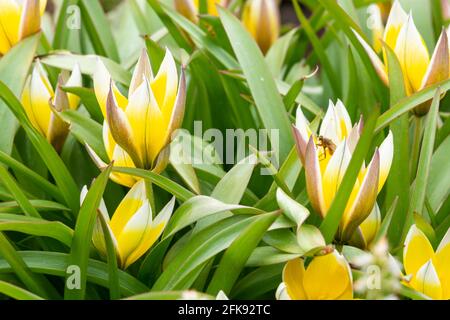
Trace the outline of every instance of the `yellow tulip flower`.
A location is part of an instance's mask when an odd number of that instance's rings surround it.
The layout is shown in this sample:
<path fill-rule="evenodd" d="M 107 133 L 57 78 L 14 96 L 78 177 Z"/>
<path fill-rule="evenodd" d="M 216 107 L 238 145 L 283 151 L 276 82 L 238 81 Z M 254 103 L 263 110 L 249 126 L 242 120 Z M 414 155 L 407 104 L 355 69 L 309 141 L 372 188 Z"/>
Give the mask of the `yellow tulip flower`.
<path fill-rule="evenodd" d="M 305 270 L 304 260 L 299 258 L 288 262 L 284 268 L 283 273 L 283 282 L 279 287 L 277 291 L 277 299 L 282 300 L 348 300 L 353 299 L 353 283 L 351 269 L 348 263 L 343 256 L 336 251 L 323 256 L 318 256 L 313 259 Z"/>
<path fill-rule="evenodd" d="M 372 244 L 380 228 L 381 224 L 381 216 L 380 209 L 376 203 L 369 216 L 364 220 L 353 235 L 350 244 L 363 249 L 369 248 Z"/>
<path fill-rule="evenodd" d="M 450 228 L 447 232 L 435 252 L 430 242 L 423 232 L 414 224 L 410 229 L 406 238 L 403 254 L 403 263 L 407 277 L 410 277 L 408 284 L 417 291 L 426 295 L 433 299 L 450 299 Z"/>
<path fill-rule="evenodd" d="M 201 0 L 174 0 L 174 5 L 176 10 L 184 16 L 193 22 L 198 23 L 198 16 L 200 12 Z M 218 11 L 216 5 L 220 5 L 226 7 L 229 0 L 205 0 L 205 13 L 214 16 L 218 16 Z"/>
<path fill-rule="evenodd" d="M 175 197 L 170 201 L 154 219 L 151 207 L 148 199 L 144 180 L 139 180 L 130 190 L 121 202 L 110 220 L 105 204 L 102 199 L 99 209 L 99 212 L 106 223 L 115 247 L 118 263 L 121 268 L 126 269 L 148 251 L 162 234 L 171 216 L 175 203 Z M 93 233 L 92 240 L 95 247 L 103 257 L 107 257 L 107 252 L 102 225 L 98 218 Z M 81 192 L 81 202 L 83 202 L 88 191 L 86 185 Z"/>
<path fill-rule="evenodd" d="M 147 52 L 143 50 L 135 69 L 129 89 L 128 99 L 123 96 L 113 82 L 108 71 L 102 62 L 98 59 L 98 66 L 93 78 L 95 93 L 105 119 L 103 127 L 103 138 L 105 147 L 110 160 L 113 160 L 116 166 L 135 167 L 151 170 L 158 173 L 163 171 L 167 164 L 169 153 L 169 144 L 172 139 L 173 132 L 181 126 L 184 115 L 186 84 L 183 70 L 178 80 L 177 68 L 172 54 L 167 49 L 165 57 L 156 76 L 153 76 L 152 70 Z M 111 178 L 118 183 L 130 187 L 136 182 L 133 177 L 114 173 Z M 105 167 L 105 163 L 90 150 L 91 155 L 99 167 Z"/>
<path fill-rule="evenodd" d="M 15 45 L 24 38 L 25 38 L 40 31 L 40 21 L 46 6 L 47 0 L 0 0 L 0 56 L 5 54 Z"/>
<path fill-rule="evenodd" d="M 276 0 L 247 0 L 242 16 L 242 21 L 247 30 L 248 30 L 257 43 L 264 54 L 269 50 L 272 45 L 277 39 L 280 32 L 280 12 Z"/>
<path fill-rule="evenodd" d="M 328 109 L 320 127 L 319 136 L 313 134 L 305 117 L 299 107 L 297 111 L 296 124 L 293 128 L 298 153 L 305 169 L 307 192 L 313 207 L 321 216 L 325 217 L 340 185 L 360 136 L 363 124 L 362 120 L 352 128 L 350 118 L 342 102 L 338 101 L 335 106 L 330 100 Z M 381 190 L 387 178 L 392 163 L 393 153 L 393 135 L 391 132 L 377 150 L 368 166 L 363 166 L 356 181 L 342 218 L 340 225 L 338 237 L 341 241 L 348 241 L 357 228 L 370 214 L 375 205 L 377 195 Z"/>
<path fill-rule="evenodd" d="M 76 95 L 66 93 L 61 89 L 63 86 L 74 87 L 80 87 L 82 84 L 82 78 L 79 66 L 76 64 L 68 80 L 64 74 L 60 75 L 56 89 L 54 90 L 45 71 L 38 60 L 34 67 L 31 75 L 27 80 L 22 95 L 22 103 L 29 119 L 35 128 L 54 146 L 56 150 L 60 151 L 69 131 L 68 126 L 55 112 L 71 109 L 73 110 L 77 108 L 80 100 Z"/>
<path fill-rule="evenodd" d="M 443 30 L 438 41 L 431 59 L 425 43 L 414 22 L 412 14 L 407 15 L 398 1 L 395 1 L 392 7 L 383 36 L 383 41 L 394 51 L 400 62 L 403 72 L 405 87 L 408 95 L 415 93 L 429 86 L 448 79 L 450 75 L 450 62 L 449 43 L 447 32 Z M 384 64 L 372 48 L 355 32 L 355 34 L 363 46 L 372 62 L 381 80 L 387 85 L 389 85 L 387 70 L 387 61 L 386 54 L 384 54 Z M 424 116 L 429 110 L 431 103 L 427 102 L 416 108 L 413 112 L 418 116 Z"/>

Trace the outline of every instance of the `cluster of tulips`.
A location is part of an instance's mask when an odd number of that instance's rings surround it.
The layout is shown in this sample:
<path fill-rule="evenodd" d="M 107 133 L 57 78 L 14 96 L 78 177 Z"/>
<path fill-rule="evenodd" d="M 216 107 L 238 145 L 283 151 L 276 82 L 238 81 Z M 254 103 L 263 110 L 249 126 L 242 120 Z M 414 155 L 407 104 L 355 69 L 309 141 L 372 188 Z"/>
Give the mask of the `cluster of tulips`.
<path fill-rule="evenodd" d="M 118 167 L 138 168 L 161 174 L 168 164 L 173 133 L 182 126 L 188 96 L 187 85 L 189 79 L 184 66 L 178 65 L 170 49 L 166 49 L 159 71 L 155 72 L 146 49 L 143 49 L 134 69 L 127 94 L 116 84 L 104 63 L 98 57 L 94 71 L 89 77 L 104 119 L 102 138 L 108 159 L 103 159 L 87 143 L 85 147 L 92 160 L 100 170 L 105 170 L 111 163 Z M 379 240 L 376 236 L 381 226 L 381 217 L 376 198 L 382 190 L 389 175 L 394 156 L 394 136 L 390 131 L 360 170 L 350 195 L 332 245 L 325 246 L 310 257 L 292 259 L 285 264 L 276 299 L 355 299 L 352 267 L 341 251 L 343 245 L 351 244 L 366 250 L 374 248 Z M 326 218 L 342 182 L 364 129 L 364 118 L 353 124 L 344 102 L 329 103 L 318 130 L 308 119 L 302 107 L 298 107 L 292 131 L 299 159 L 304 169 L 307 195 L 312 208 L 322 219 Z M 450 77 L 450 51 L 448 33 L 444 28 L 431 57 L 411 14 L 405 13 L 399 2 L 395 0 L 386 19 L 382 19 L 384 6 L 380 6 L 378 29 L 374 30 L 375 41 L 371 44 L 354 31 L 381 80 L 389 87 L 389 82 L 386 50 L 392 50 L 399 60 L 404 76 L 404 85 L 409 96 Z M 119 267 L 125 270 L 145 254 L 160 238 L 169 222 L 175 206 L 174 198 L 157 214 L 152 203 L 150 186 L 146 180 L 123 173 L 112 172 L 109 179 L 129 189 L 111 217 L 102 200 L 91 242 L 100 255 L 106 259 L 105 231 L 109 232 L 114 245 Z M 74 94 L 66 92 L 63 87 L 83 87 L 83 69 L 77 64 L 71 72 L 61 71 L 54 87 L 44 67 L 37 57 L 21 95 L 22 105 L 33 127 L 60 153 L 70 131 L 70 125 L 59 114 L 66 110 L 77 110 L 81 99 Z M 395 264 L 399 282 L 432 299 L 450 299 L 450 229 L 435 250 L 420 227 L 413 223 L 406 236 L 403 249 L 403 266 Z M 46 6 L 46 0 L 0 0 L 0 54 L 4 55 L 23 39 L 40 31 L 40 21 Z M 280 15 L 276 0 L 248 0 L 240 19 L 263 53 L 267 53 L 280 34 Z M 174 8 L 195 24 L 201 14 L 218 15 L 217 7 L 230 5 L 225 1 L 174 0 Z M 431 100 L 414 109 L 414 116 L 423 117 L 430 111 Z M 89 188 L 85 187 L 80 192 L 80 202 L 84 201 Z M 102 227 L 102 219 L 106 223 L 107 229 Z"/>

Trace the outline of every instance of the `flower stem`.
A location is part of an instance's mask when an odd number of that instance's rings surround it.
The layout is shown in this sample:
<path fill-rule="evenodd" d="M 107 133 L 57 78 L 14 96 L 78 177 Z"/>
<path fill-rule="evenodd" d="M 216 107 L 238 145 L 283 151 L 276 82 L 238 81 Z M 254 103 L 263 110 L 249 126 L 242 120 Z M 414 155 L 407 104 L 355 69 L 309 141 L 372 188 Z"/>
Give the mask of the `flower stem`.
<path fill-rule="evenodd" d="M 146 186 L 147 197 L 148 197 L 151 209 L 152 209 L 152 213 L 153 219 L 156 215 L 156 211 L 155 200 L 154 195 L 152 182 L 148 180 L 145 180 Z"/>
<path fill-rule="evenodd" d="M 410 169 L 411 175 L 410 180 L 411 178 L 411 182 L 413 182 L 416 176 L 418 166 L 418 162 L 420 153 L 420 149 L 422 134 L 422 118 L 420 117 L 414 117 L 415 123 L 415 125 L 413 141 L 411 157 Z"/>

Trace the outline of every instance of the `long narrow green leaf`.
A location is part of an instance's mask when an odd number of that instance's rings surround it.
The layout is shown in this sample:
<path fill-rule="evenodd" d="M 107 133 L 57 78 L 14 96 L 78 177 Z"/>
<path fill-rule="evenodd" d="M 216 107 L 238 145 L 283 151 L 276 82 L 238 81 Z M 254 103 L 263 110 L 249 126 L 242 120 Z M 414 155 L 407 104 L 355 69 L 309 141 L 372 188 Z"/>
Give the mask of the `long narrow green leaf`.
<path fill-rule="evenodd" d="M 229 12 L 219 7 L 220 17 L 238 60 L 242 68 L 260 116 L 266 130 L 278 130 L 280 145 L 277 145 L 276 141 L 272 141 L 272 148 L 277 154 L 281 163 L 285 160 L 294 143 L 289 120 L 285 112 L 283 101 L 279 93 L 275 82 L 260 50 L 255 42 L 244 28 L 240 21 Z"/>
<path fill-rule="evenodd" d="M 65 287 L 65 298 L 70 299 L 83 299 L 85 295 L 86 291 L 87 272 L 91 241 L 93 231 L 95 224 L 98 209 L 111 171 L 111 167 L 106 168 L 94 182 L 88 192 L 79 212 L 71 247 L 71 252 L 69 260 L 69 264 L 78 266 L 80 273 L 80 288 L 69 289 L 67 285 Z"/>
<path fill-rule="evenodd" d="M 18 300 L 43 300 L 43 298 L 35 294 L 24 289 L 9 283 L 2 281 L 0 281 L 0 294 L 3 294 L 13 299 Z"/>
<path fill-rule="evenodd" d="M 216 295 L 222 290 L 225 294 L 229 294 L 251 254 L 261 240 L 267 230 L 279 215 L 279 213 L 266 213 L 268 214 L 261 215 L 245 229 L 242 232 L 233 242 L 225 252 L 208 286 L 207 293 L 214 295 Z"/>

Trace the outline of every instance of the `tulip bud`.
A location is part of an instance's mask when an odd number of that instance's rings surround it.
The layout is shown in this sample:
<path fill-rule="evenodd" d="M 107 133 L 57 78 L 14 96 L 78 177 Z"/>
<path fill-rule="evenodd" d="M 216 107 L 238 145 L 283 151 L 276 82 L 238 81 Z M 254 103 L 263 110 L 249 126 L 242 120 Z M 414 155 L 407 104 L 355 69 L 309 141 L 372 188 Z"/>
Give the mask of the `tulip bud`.
<path fill-rule="evenodd" d="M 62 73 L 59 77 L 58 82 L 55 92 L 45 71 L 38 60 L 31 74 L 27 81 L 22 96 L 22 103 L 29 119 L 35 128 L 54 146 L 57 151 L 61 150 L 68 132 L 68 125 L 59 117 L 58 113 L 65 110 L 78 108 L 79 98 L 63 91 L 62 87 L 66 85 L 73 86 L 81 86 L 81 74 L 78 65 L 75 66 L 69 79 L 67 81 Z"/>
<path fill-rule="evenodd" d="M 216 5 L 220 5 L 226 7 L 228 0 L 174 0 L 174 5 L 176 10 L 181 14 L 196 24 L 198 21 L 198 15 L 201 13 L 208 14 L 214 16 L 218 16 L 218 12 L 216 6 Z M 203 5 L 206 7 L 202 8 L 202 6 Z M 204 1 L 204 3 L 201 2 Z"/>
<path fill-rule="evenodd" d="M 133 263 L 146 253 L 162 234 L 169 220 L 174 208 L 175 202 L 175 197 L 167 204 L 155 218 L 153 218 L 151 207 L 147 198 L 147 193 L 144 180 L 139 180 L 130 190 L 117 208 L 111 219 L 110 219 L 105 205 L 102 199 L 98 212 L 102 216 L 97 219 L 102 219 L 106 222 L 108 231 L 110 234 L 114 244 L 118 262 L 121 268 L 126 269 Z M 94 246 L 104 258 L 107 255 L 103 229 L 99 220 L 97 222 L 93 232 L 92 239 Z M 82 203 L 86 196 L 88 188 L 84 187 L 80 197 Z"/>
<path fill-rule="evenodd" d="M 114 160 L 116 166 L 135 167 L 152 170 L 154 172 L 159 173 L 163 171 L 167 164 L 170 150 L 169 145 L 172 140 L 172 135 L 181 125 L 183 120 L 186 96 L 186 82 L 183 68 L 179 78 L 174 58 L 168 49 L 166 55 L 160 67 L 158 74 L 154 76 L 147 53 L 144 49 L 135 68 L 129 90 L 128 99 L 124 97 L 116 87 L 103 63 L 99 59 L 97 69 L 94 75 L 94 88 L 96 96 L 105 118 L 103 130 L 103 138 L 106 150 L 110 161 Z M 131 187 L 136 181 L 130 177 L 114 173 L 111 177 L 115 182 Z M 104 167 L 105 163 L 90 150 L 91 154 L 98 167 Z"/>
<path fill-rule="evenodd" d="M 314 257 L 310 264 L 305 268 L 303 259 L 297 259 L 289 261 L 286 265 L 283 271 L 283 282 L 277 290 L 277 299 L 302 300 L 347 300 L 353 298 L 353 281 L 350 266 L 343 256 L 334 250 L 331 253 L 321 256 Z"/>
<path fill-rule="evenodd" d="M 278 38 L 280 31 L 280 15 L 278 6 L 275 0 L 247 0 L 242 16 L 242 21 L 247 30 L 248 30 L 257 43 L 264 54 L 269 50 L 272 45 Z"/>
<path fill-rule="evenodd" d="M 44 13 L 47 0 L 2 0 L 0 3 L 0 56 L 5 54 L 16 44 L 23 39 L 40 31 L 40 23 L 41 17 Z"/>

